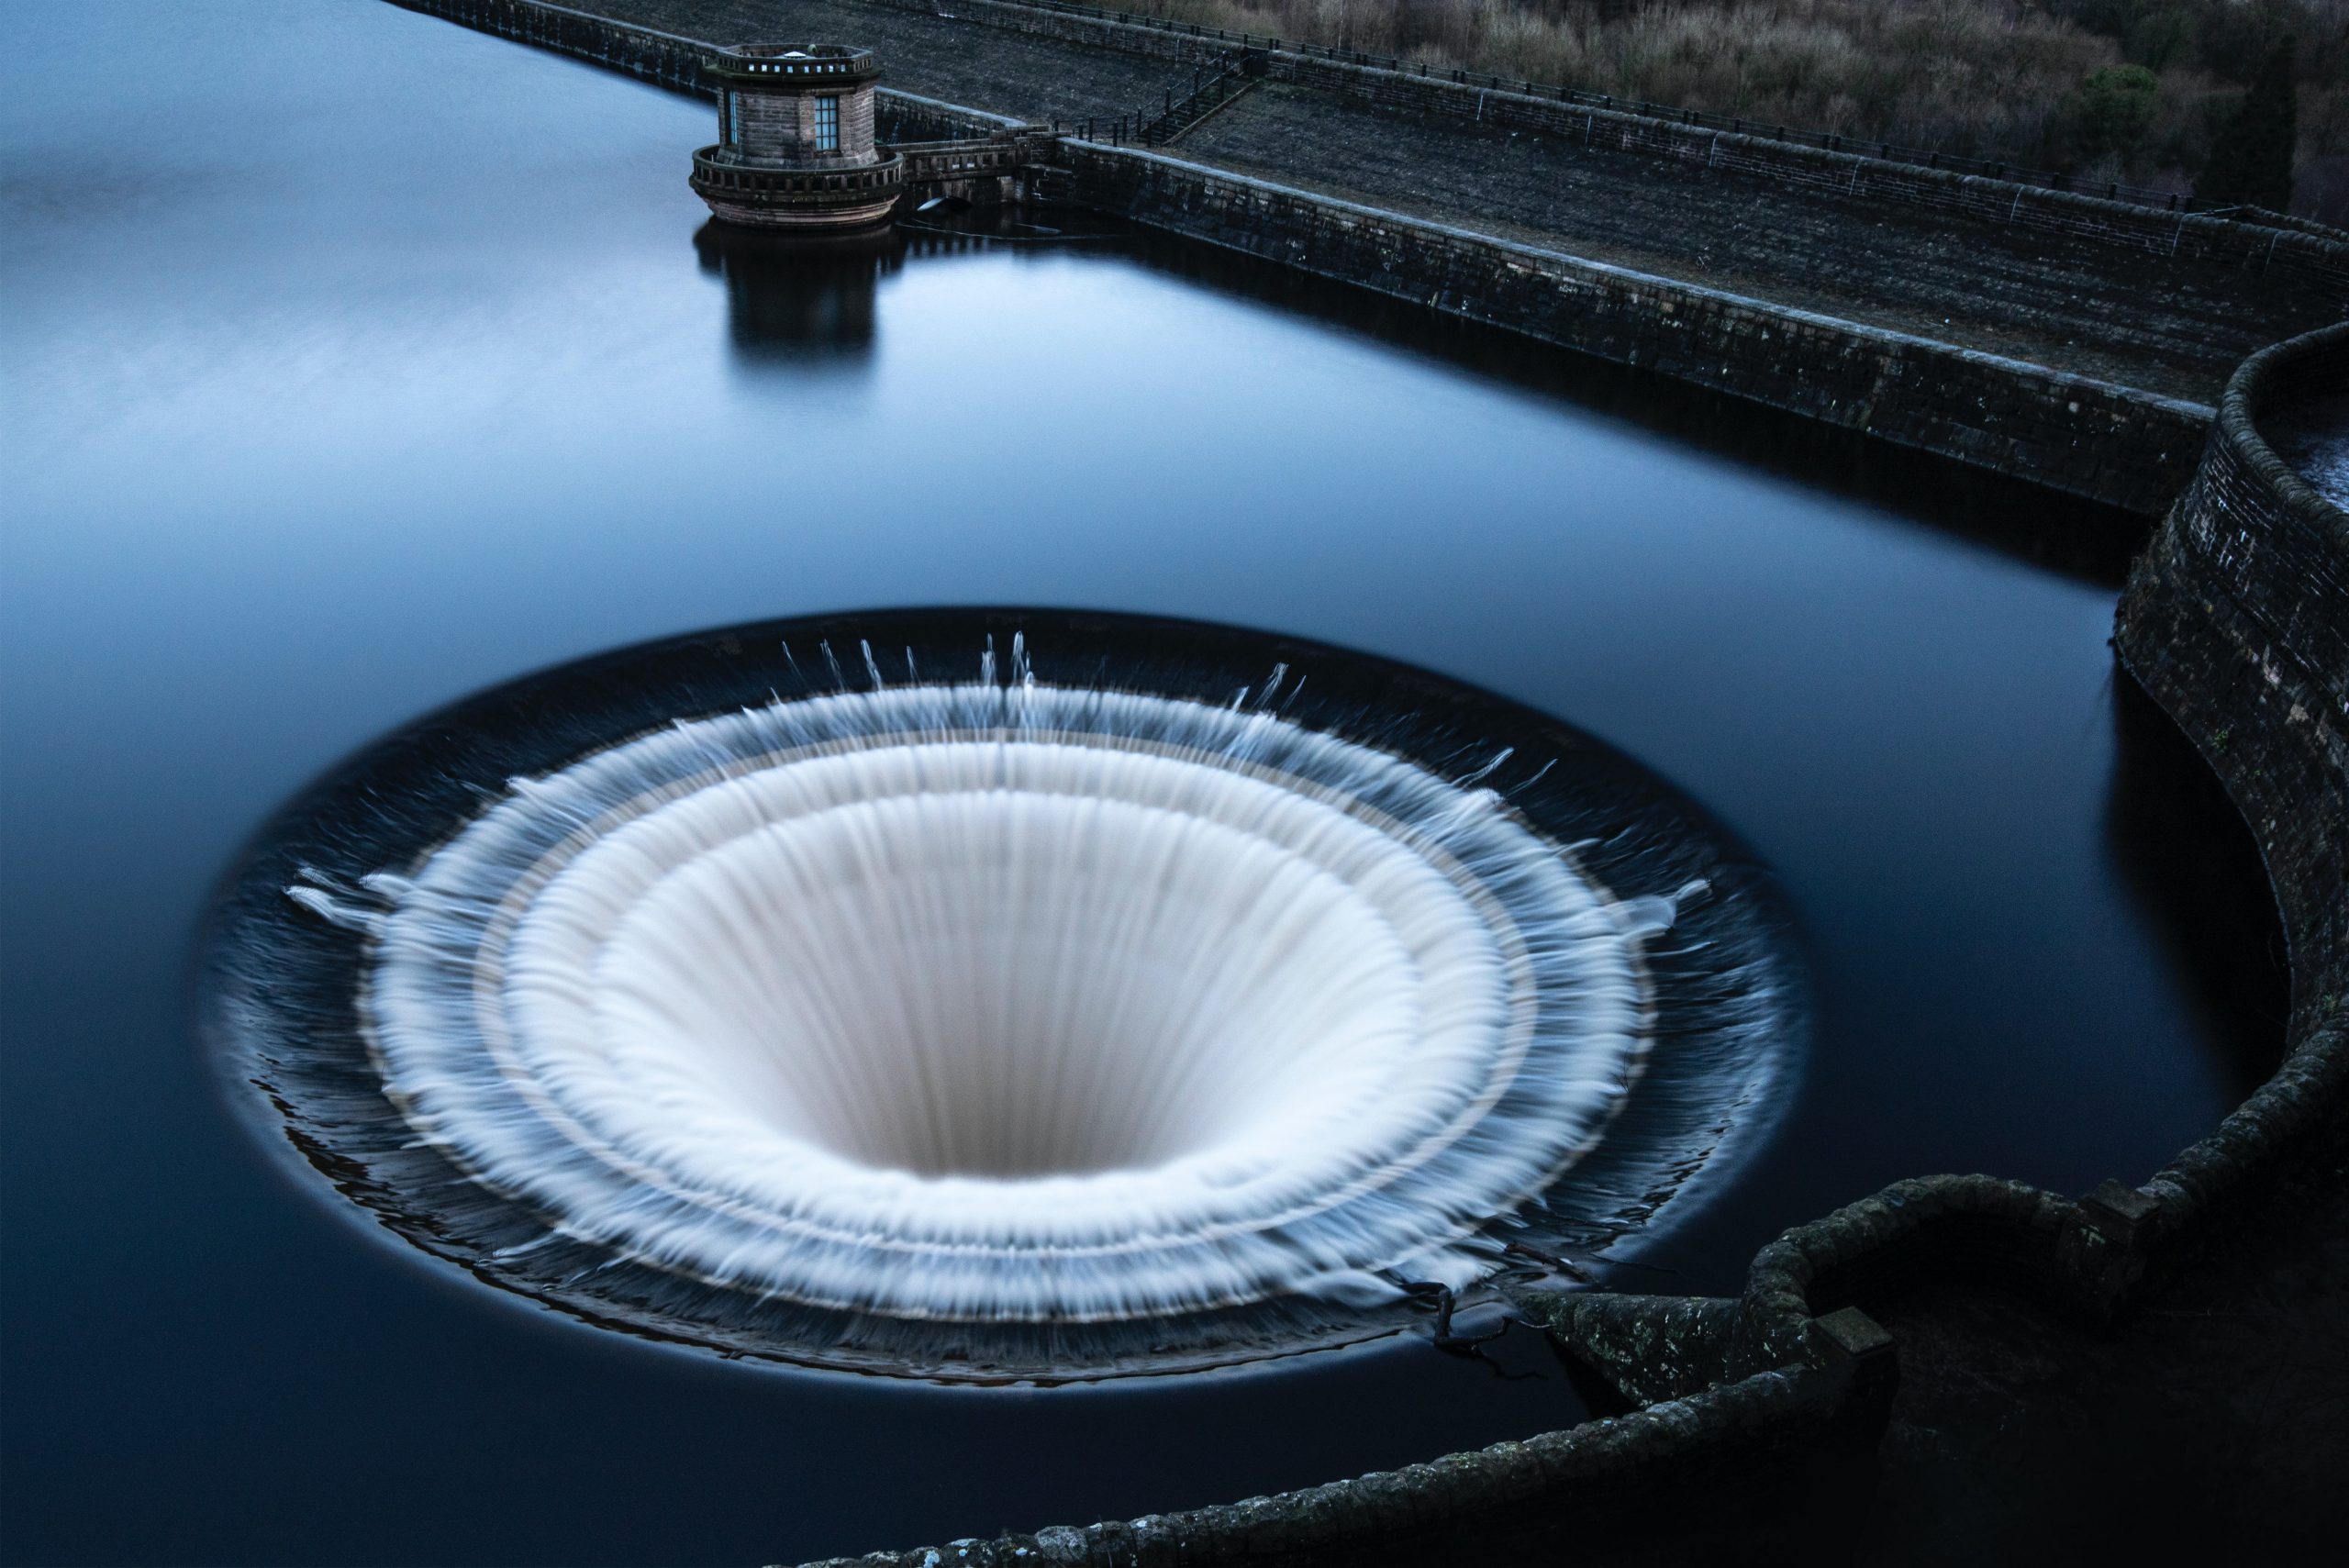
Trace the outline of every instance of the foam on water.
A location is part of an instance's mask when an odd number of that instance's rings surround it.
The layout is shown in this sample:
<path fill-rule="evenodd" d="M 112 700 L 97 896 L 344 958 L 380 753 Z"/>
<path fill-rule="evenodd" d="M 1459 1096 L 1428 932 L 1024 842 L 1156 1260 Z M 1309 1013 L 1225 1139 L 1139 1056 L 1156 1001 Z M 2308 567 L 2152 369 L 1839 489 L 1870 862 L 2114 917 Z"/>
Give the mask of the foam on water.
<path fill-rule="evenodd" d="M 739 1351 L 943 1375 L 1093 1375 L 1157 1360 L 1199 1364 L 1390 1329 L 1425 1281 L 1464 1290 L 1567 1233 L 1598 1250 L 1647 1225 L 1721 1147 L 1765 1124 L 1791 1033 L 1772 958 L 1716 930 L 1675 946 L 1681 909 L 1716 904 L 1716 889 L 1644 805 L 1579 843 L 1510 804 L 1491 782 L 1509 771 L 1537 787 L 1557 764 L 1489 744 L 1445 772 L 1284 710 L 1297 688 L 1286 667 L 1235 700 L 1051 681 L 983 659 L 976 682 L 885 678 L 868 645 L 855 683 L 824 645 L 827 673 L 792 695 L 636 730 L 508 783 L 400 865 L 299 867 L 279 906 L 359 941 L 350 1006 L 365 1059 L 265 1065 L 282 1108 L 371 1174 L 340 1183 L 421 1244 L 562 1306 Z M 957 1332 L 920 1349 L 923 1324 Z"/>
<path fill-rule="evenodd" d="M 1442 1246 L 1542 1187 L 1602 1121 L 1637 1073 L 1648 1016 L 1633 918 L 1484 791 L 1463 792 L 1419 768 L 1275 717 L 1151 696 L 1027 685 L 906 686 L 797 702 L 675 726 L 527 782 L 423 864 L 384 922 L 365 1006 L 390 1088 L 430 1138 L 490 1184 L 547 1207 L 573 1233 L 695 1275 L 818 1305 L 914 1317 L 1089 1320 L 1252 1302 L 1338 1273 L 1474 1274 Z"/>

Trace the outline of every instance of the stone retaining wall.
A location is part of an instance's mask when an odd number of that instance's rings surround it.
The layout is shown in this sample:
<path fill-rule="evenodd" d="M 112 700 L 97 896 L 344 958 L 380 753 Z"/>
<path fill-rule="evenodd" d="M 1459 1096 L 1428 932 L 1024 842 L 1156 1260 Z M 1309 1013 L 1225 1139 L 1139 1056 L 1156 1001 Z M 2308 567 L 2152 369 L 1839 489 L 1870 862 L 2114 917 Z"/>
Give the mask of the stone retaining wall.
<path fill-rule="evenodd" d="M 1664 158 L 1876 206 L 2056 233 L 2157 255 L 2218 261 L 2337 305 L 2349 303 L 2349 244 L 2309 233 L 2160 209 L 1771 139 L 1681 125 L 1665 119 L 1446 80 L 1442 74 L 1387 70 L 1277 50 L 1256 50 L 1252 67 L 1270 79 L 1307 86 L 1405 113 L 1446 116 L 1595 143 L 1620 151 Z M 960 0 L 956 17 L 1009 29 L 1194 65 L 1233 61 L 1242 52 L 1232 40 L 1030 7 L 1010 0 Z M 863 0 L 869 4 L 930 13 L 940 8 L 930 0 Z"/>
<path fill-rule="evenodd" d="M 1056 156 L 1068 180 L 1044 179 L 1042 191 L 1159 228 L 1626 364 L 1636 365 L 1838 426 L 2141 512 L 2156 512 L 2185 483 L 2210 415 L 2208 408 L 1906 335 L 1869 328 L 1271 184 L 1150 152 L 1064 141 Z"/>
<path fill-rule="evenodd" d="M 2179 1221 L 2200 1220 L 2243 1185 L 2244 1176 L 2349 1096 L 2349 516 L 2313 489 L 2261 437 L 2261 422 L 2296 402 L 2349 390 L 2349 324 L 2281 343 L 2247 360 L 2229 384 L 2198 473 L 2136 565 L 2120 613 L 2117 646 L 2126 666 L 2195 741 L 2252 825 L 2275 887 L 2293 966 L 2290 1052 L 2283 1069 L 2214 1134 L 2185 1152 L 2146 1186 Z"/>

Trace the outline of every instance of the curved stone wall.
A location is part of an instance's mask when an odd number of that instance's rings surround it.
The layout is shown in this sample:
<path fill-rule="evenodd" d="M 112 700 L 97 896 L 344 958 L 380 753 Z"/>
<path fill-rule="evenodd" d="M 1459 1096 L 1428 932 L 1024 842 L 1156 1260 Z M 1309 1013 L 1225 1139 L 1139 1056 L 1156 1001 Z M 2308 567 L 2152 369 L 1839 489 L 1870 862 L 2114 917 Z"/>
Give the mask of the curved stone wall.
<path fill-rule="evenodd" d="M 2349 322 L 2271 347 L 2245 361 L 2228 384 L 2197 474 L 2136 564 L 2120 615 L 2116 644 L 2126 666 L 2197 743 L 2254 828 L 2277 894 L 2293 965 L 2290 1048 L 2284 1069 L 2212 1136 L 2191 1147 L 2146 1186 L 2176 1225 L 2203 1217 L 2254 1164 L 2263 1162 L 2322 1111 L 2339 1105 L 2349 1071 L 2349 518 L 2273 450 L 2261 428 L 2290 406 L 2349 390 Z"/>

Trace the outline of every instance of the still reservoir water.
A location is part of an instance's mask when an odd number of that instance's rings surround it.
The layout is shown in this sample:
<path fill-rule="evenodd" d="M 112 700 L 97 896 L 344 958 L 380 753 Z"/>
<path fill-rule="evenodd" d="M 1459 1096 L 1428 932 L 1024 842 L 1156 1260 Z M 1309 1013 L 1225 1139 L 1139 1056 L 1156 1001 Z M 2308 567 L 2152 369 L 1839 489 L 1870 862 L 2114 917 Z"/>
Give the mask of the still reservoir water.
<path fill-rule="evenodd" d="M 1727 1291 L 1768 1237 L 1902 1174 L 1985 1169 L 2067 1189 L 2144 1174 L 2235 1102 L 2273 1048 L 2276 956 L 2239 827 L 2113 669 L 2106 641 L 2125 532 L 2117 519 L 1203 255 L 1132 239 L 1059 247 L 919 242 L 885 257 L 794 266 L 707 234 L 683 164 L 711 118 L 704 106 L 371 0 L 110 0 L 21 9 L 7 54 L 0 282 L 5 911 L 5 1555 L 23 1562 L 757 1562 L 1193 1505 L 1391 1465 L 1575 1419 L 1575 1396 L 1531 1346 L 1509 1348 L 1516 1381 L 1417 1344 L 1155 1385 L 1040 1392 L 959 1391 L 749 1368 L 592 1332 L 432 1269 L 287 1179 L 228 1114 L 190 1031 L 193 941 L 214 889 L 277 803 L 374 736 L 486 684 L 623 643 L 737 620 L 897 604 L 1052 603 L 1258 625 L 1426 665 L 1564 717 L 1620 746 L 1700 799 L 1781 876 L 1815 984 L 1813 1059 L 1780 1137 L 1673 1247 L 1659 1289 Z"/>

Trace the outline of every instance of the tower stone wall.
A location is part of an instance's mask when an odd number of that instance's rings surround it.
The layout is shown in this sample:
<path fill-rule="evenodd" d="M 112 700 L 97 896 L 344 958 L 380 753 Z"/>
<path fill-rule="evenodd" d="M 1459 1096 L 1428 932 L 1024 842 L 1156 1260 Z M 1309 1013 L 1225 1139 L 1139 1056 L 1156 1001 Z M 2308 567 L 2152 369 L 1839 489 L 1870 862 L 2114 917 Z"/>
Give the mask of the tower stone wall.
<path fill-rule="evenodd" d="M 874 95 L 880 70 L 872 50 L 820 43 L 739 45 L 705 59 L 702 72 L 718 97 L 719 141 L 696 153 L 692 185 L 722 221 L 765 228 L 831 230 L 875 226 L 890 217 L 903 187 L 903 161 L 881 153 L 874 141 Z"/>

